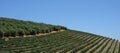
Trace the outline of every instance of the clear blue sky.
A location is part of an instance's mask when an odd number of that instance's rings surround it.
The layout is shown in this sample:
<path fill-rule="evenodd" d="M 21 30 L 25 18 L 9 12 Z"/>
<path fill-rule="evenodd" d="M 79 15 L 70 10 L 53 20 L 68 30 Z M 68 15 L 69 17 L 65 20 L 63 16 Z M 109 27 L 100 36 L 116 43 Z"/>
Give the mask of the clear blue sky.
<path fill-rule="evenodd" d="M 88 32 L 96 34 L 102 35 L 113 38 L 118 39 L 120 40 L 120 0 L 0 0 L 0 17 L 8 17 L 23 20 L 28 20 L 38 22 L 42 22 L 50 24 L 61 25 L 65 26 L 71 29 L 82 31 Z"/>

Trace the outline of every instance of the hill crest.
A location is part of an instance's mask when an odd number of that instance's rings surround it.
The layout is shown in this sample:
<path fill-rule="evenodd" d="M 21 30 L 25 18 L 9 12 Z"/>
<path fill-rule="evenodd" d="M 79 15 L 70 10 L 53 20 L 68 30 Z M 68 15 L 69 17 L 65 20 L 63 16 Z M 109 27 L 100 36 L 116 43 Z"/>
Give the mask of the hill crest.
<path fill-rule="evenodd" d="M 0 17 L 0 36 L 1 38 L 8 37 L 15 37 L 22 36 L 23 37 L 25 35 L 31 35 L 42 34 L 49 33 L 53 31 L 56 31 L 67 30 L 67 28 L 63 26 L 55 25 L 46 24 L 42 23 L 37 23 L 30 21 L 26 21 L 13 19 Z"/>

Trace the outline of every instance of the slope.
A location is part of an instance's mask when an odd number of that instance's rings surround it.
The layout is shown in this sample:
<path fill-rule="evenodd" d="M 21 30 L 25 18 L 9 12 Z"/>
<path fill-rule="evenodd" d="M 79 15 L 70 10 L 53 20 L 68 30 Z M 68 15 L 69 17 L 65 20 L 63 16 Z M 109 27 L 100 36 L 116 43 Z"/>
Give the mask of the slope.
<path fill-rule="evenodd" d="M 53 25 L 49 25 L 51 26 L 55 26 L 52 28 L 52 27 L 50 28 L 48 26 L 47 24 L 44 24 L 44 27 L 42 28 L 41 25 L 38 25 L 41 23 L 30 22 L 28 25 L 24 23 L 28 22 L 30 21 L 23 21 L 19 20 L 15 21 L 15 19 L 2 18 L 0 20 L 1 25 L 0 27 L 2 27 L 2 28 L 0 28 L 1 32 L 2 30 L 1 34 L 3 31 L 6 32 L 2 34 L 0 40 L 0 53 L 120 53 L 120 42 L 117 40 L 109 38 L 102 36 L 89 33 L 80 31 L 71 30 L 66 28 L 67 27 L 59 26 L 60 27 Z M 66 30 L 64 31 L 63 31 L 55 33 L 46 34 L 45 36 L 35 36 L 31 37 L 15 38 L 10 38 L 9 39 L 10 34 L 9 36 L 10 33 L 12 36 L 12 32 L 11 31 L 13 30 L 16 31 L 16 30 L 13 29 L 21 29 L 24 31 L 22 32 L 28 31 L 31 29 L 34 29 L 36 31 L 34 28 L 35 27 L 31 28 L 31 25 L 32 26 L 38 26 L 39 29 L 43 29 L 45 31 L 46 27 L 48 27 L 49 29 L 54 29 L 52 30 L 54 31 L 58 31 L 62 29 Z M 18 30 L 17 32 L 19 35 L 14 34 L 14 37 L 17 36 L 22 35 L 20 36 L 28 35 L 30 35 L 25 33 L 25 34 L 18 33 L 20 32 Z M 9 38 L 8 42 L 7 40 L 6 42 L 3 37 Z M 22 27 L 24 27 L 28 28 L 26 27 L 30 26 L 30 28 L 27 29 L 29 30 L 27 30 L 24 28 Z M 8 28 L 9 30 L 5 31 L 2 29 L 4 28 L 4 29 Z M 21 24 L 24 26 L 20 27 L 18 26 L 21 26 Z M 10 32 L 9 33 L 6 31 L 8 31 L 11 30 Z M 10 21 L 6 21 L 6 19 L 7 19 Z M 16 25 L 18 27 L 13 27 Z M 33 34 L 31 35 L 37 35 L 35 34 L 37 33 Z M 31 23 L 35 23 L 32 25 L 31 24 Z M 32 33 L 29 34 L 34 33 L 33 32 L 29 31 Z M 44 32 L 45 33 L 50 33 L 48 32 Z M 18 24 L 19 22 L 20 24 L 20 25 Z M 7 27 L 5 28 L 3 27 Z M 10 29 L 12 28 L 12 30 Z M 39 33 L 41 33 L 40 31 Z M 6 22 L 8 23 L 5 23 Z M 5 34 L 7 35 L 4 35 Z"/>
<path fill-rule="evenodd" d="M 25 35 L 35 35 L 40 33 L 44 34 L 42 33 L 48 33 L 53 31 L 66 30 L 67 28 L 63 26 L 53 25 L 41 23 L 37 23 L 29 21 L 26 21 L 13 19 L 0 17 L 0 38 L 11 37 L 19 37 L 17 36 L 22 37 Z"/>
<path fill-rule="evenodd" d="M 119 53 L 120 51 L 120 42 L 119 42 L 116 40 L 115 40 L 101 36 L 99 36 L 83 32 L 81 32 L 70 30 L 66 30 L 66 31 L 55 33 L 44 36 L 34 37 L 30 37 L 18 38 L 10 39 L 9 41 L 5 41 L 2 39 L 0 39 L 0 52 L 17 53 L 19 52 L 24 53 L 37 53 L 41 52 L 50 53 Z"/>

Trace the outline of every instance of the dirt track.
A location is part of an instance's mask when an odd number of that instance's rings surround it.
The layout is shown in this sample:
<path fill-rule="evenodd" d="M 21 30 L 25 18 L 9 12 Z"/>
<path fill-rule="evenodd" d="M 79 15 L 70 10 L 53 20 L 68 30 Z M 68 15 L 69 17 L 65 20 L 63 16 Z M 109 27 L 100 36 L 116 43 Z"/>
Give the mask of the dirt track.
<path fill-rule="evenodd" d="M 61 30 L 57 31 L 52 31 L 48 33 L 41 33 L 33 35 L 26 35 L 13 37 L 6 37 L 9 38 L 19 38 L 28 37 L 41 36 L 42 36 L 54 33 L 65 31 L 66 30 Z"/>

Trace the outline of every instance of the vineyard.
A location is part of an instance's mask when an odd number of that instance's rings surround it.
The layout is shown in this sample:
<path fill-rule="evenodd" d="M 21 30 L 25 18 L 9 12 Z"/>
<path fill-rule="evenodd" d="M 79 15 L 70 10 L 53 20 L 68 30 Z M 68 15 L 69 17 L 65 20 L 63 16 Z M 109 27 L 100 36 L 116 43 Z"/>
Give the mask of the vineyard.
<path fill-rule="evenodd" d="M 8 18 L 0 17 L 0 38 L 11 37 L 19 37 L 17 36 L 22 37 L 28 35 L 35 35 L 40 33 L 44 34 L 42 33 L 48 33 L 53 31 L 66 30 L 67 28 L 63 26 L 55 25 L 46 24 L 42 23 L 38 23 L 30 21 L 26 21 L 13 19 Z"/>
<path fill-rule="evenodd" d="M 0 53 L 120 53 L 120 42 L 117 40 L 110 38 L 102 36 L 89 33 L 80 31 L 70 30 L 72 29 L 67 29 L 66 27 L 57 25 L 53 25 L 41 23 L 37 23 L 29 21 L 25 21 L 13 19 L 11 19 L 0 17 Z M 19 37 L 19 38 L 16 37 L 20 36 Z M 32 37 L 29 37 L 30 36 Z"/>
<path fill-rule="evenodd" d="M 20 53 L 18 52 L 23 53 L 41 53 L 39 52 L 48 53 L 120 53 L 120 42 L 119 42 L 116 40 L 115 40 L 101 36 L 96 35 L 83 32 L 76 31 L 72 30 L 65 30 L 67 31 L 55 33 L 44 36 L 35 37 L 31 37 L 17 38 L 13 38 L 8 41 L 4 41 L 2 38 L 0 41 L 0 52 L 7 53 Z"/>

